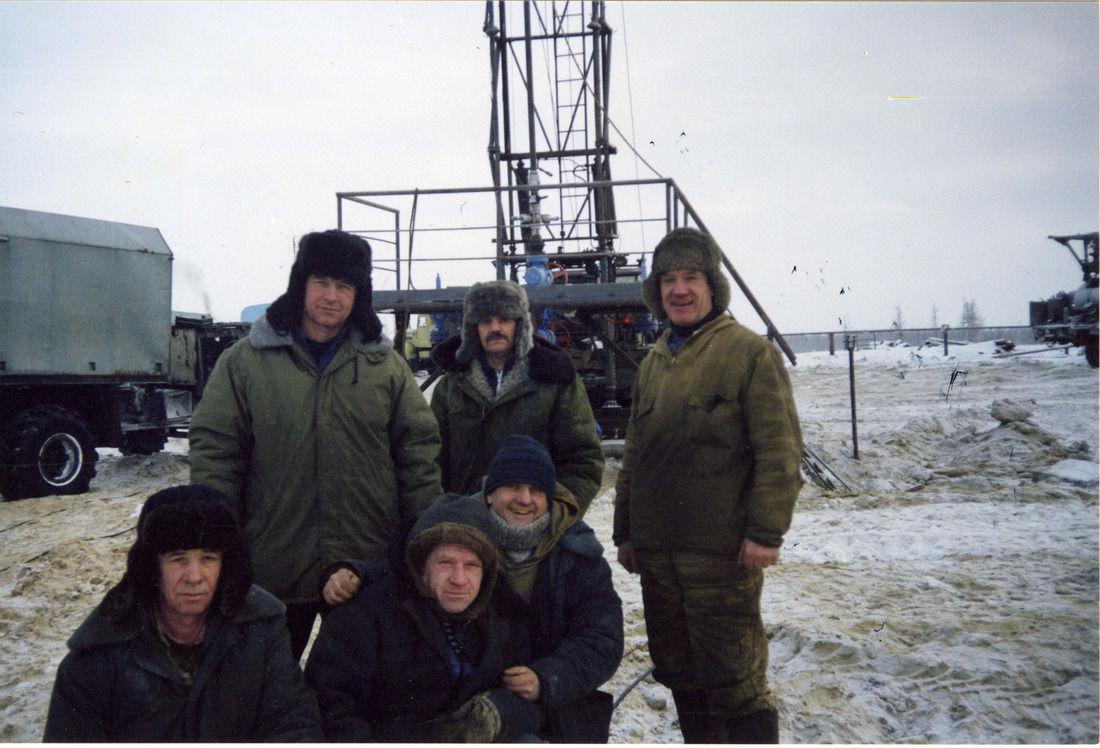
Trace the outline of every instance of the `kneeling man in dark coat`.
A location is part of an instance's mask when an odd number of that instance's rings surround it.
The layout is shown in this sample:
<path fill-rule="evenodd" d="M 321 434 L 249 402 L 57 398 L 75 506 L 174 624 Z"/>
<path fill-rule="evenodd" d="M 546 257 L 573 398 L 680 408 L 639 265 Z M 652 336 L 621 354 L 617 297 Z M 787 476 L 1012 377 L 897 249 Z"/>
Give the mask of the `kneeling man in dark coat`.
<path fill-rule="evenodd" d="M 293 657 L 281 602 L 252 583 L 252 565 L 240 527 L 223 494 L 201 486 L 179 486 L 158 492 L 147 500 L 139 515 L 136 541 L 129 551 L 125 575 L 69 639 L 69 652 L 58 667 L 43 738 L 49 742 L 205 742 L 316 741 L 322 737 L 316 699 L 304 684 L 301 669 Z"/>
<path fill-rule="evenodd" d="M 593 530 L 579 519 L 580 510 L 572 496 L 555 493 L 557 482 L 554 463 L 545 447 L 530 436 L 515 434 L 504 440 L 491 462 L 482 492 L 474 495 L 494 524 L 494 535 L 502 555 L 502 581 L 494 596 L 494 605 L 516 629 L 517 657 L 504 674 L 504 687 L 542 710 L 543 722 L 537 736 L 545 742 L 608 743 L 613 704 L 611 695 L 598 689 L 615 674 L 623 653 L 623 618 L 621 601 L 613 586 L 611 570 Z"/>
<path fill-rule="evenodd" d="M 491 524 L 484 507 L 470 497 L 446 495 L 430 507 L 393 547 L 385 565 L 358 564 L 354 570 L 363 583 L 353 598 L 333 609 L 324 619 L 305 668 L 306 681 L 317 692 L 325 738 L 331 741 L 381 742 L 509 742 L 538 731 L 540 715 L 536 707 L 503 687 L 502 672 L 515 661 L 508 622 L 488 606 L 499 568 L 498 552 L 490 540 Z"/>

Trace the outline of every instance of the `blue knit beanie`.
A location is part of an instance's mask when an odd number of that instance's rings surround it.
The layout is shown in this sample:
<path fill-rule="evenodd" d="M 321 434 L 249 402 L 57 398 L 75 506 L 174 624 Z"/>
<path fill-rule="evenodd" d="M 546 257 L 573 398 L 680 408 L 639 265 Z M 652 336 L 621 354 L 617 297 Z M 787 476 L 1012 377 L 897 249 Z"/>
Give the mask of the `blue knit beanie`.
<path fill-rule="evenodd" d="M 525 483 L 540 489 L 552 498 L 556 491 L 556 474 L 554 465 L 545 446 L 537 440 L 527 435 L 513 434 L 506 438 L 501 444 L 490 465 L 483 491 L 486 497 L 501 485 L 513 483 Z"/>

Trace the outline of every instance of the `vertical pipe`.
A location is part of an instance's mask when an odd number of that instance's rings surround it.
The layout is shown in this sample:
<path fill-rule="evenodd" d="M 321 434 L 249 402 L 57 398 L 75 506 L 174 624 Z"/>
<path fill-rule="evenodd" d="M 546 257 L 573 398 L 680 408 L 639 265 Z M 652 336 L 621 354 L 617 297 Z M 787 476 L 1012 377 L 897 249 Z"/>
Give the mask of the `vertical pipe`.
<path fill-rule="evenodd" d="M 502 119 L 504 135 L 503 149 L 504 153 L 510 156 L 512 152 L 511 111 L 511 105 L 508 56 L 510 43 L 508 39 L 505 0 L 500 0 L 499 11 L 500 27 L 498 37 L 498 45 L 496 49 L 499 55 L 497 63 L 501 78 L 501 106 L 503 113 Z"/>
<path fill-rule="evenodd" d="M 854 351 L 856 342 L 856 338 L 853 334 L 846 337 L 846 345 L 849 355 L 849 371 L 852 424 L 853 450 L 853 458 L 859 460 L 857 421 L 856 396 L 854 364 Z"/>
<path fill-rule="evenodd" d="M 396 289 L 400 291 L 401 283 L 400 258 L 401 239 L 400 214 L 395 212 L 394 215 L 395 226 L 394 224 L 395 238 L 394 244 L 395 252 L 395 267 Z"/>
<path fill-rule="evenodd" d="M 406 312 L 394 311 L 395 331 L 394 349 L 402 358 L 406 358 L 405 343 L 406 330 L 410 316 L 408 312 L 408 306 L 406 297 Z M 395 267 L 396 289 L 401 290 L 401 269 L 400 250 L 401 244 L 400 213 L 395 211 L 394 215 L 395 229 Z"/>
<path fill-rule="evenodd" d="M 510 186 L 513 179 L 510 156 L 512 152 L 511 105 L 508 56 L 509 48 L 505 0 L 499 0 L 499 29 L 491 46 L 493 56 L 494 72 L 499 74 L 501 99 L 500 104 L 503 114 L 500 120 L 503 131 L 503 153 L 508 157 L 503 168 L 507 171 L 507 181 Z M 514 239 L 514 231 L 504 216 L 503 200 L 498 191 L 498 207 L 496 280 L 503 280 L 505 276 L 504 250 L 506 235 L 509 240 Z M 502 181 L 500 177 L 500 168 L 499 164 L 494 174 L 495 186 L 500 187 Z M 513 192 L 508 191 L 509 216 L 512 212 Z"/>
<path fill-rule="evenodd" d="M 605 382 L 607 386 L 604 395 L 604 406 L 609 405 L 617 400 L 618 389 L 617 364 L 614 350 L 609 346 L 604 346 L 603 359 Z M 604 315 L 603 332 L 607 339 L 614 340 L 615 334 L 615 326 L 608 315 Z"/>
<path fill-rule="evenodd" d="M 607 142 L 608 133 L 605 121 L 603 95 L 605 91 L 603 83 L 603 77 L 606 72 L 603 66 L 606 59 L 602 54 L 603 48 L 601 41 L 601 25 L 599 15 L 601 3 L 595 1 L 592 5 L 592 17 L 588 26 L 591 31 L 592 57 L 590 66 L 593 75 L 592 98 L 594 106 L 593 123 L 597 154 L 596 159 L 600 162 L 601 168 L 597 173 L 597 179 L 606 179 L 602 168 L 604 164 L 604 147 Z"/>
<path fill-rule="evenodd" d="M 528 127 L 530 159 L 529 167 L 533 173 L 537 166 L 536 153 L 535 116 L 533 66 L 533 51 L 530 10 L 530 0 L 524 0 L 525 54 L 528 118 Z"/>

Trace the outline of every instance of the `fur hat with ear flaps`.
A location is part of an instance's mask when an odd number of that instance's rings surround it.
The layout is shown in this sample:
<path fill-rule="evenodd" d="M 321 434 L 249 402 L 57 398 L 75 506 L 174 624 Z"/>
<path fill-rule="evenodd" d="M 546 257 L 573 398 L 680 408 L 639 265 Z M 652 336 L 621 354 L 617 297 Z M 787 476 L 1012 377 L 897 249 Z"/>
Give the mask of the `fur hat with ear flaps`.
<path fill-rule="evenodd" d="M 716 308 L 723 311 L 729 307 L 731 292 L 729 283 L 721 269 L 721 251 L 714 239 L 709 235 L 691 227 L 679 227 L 668 233 L 658 244 L 653 253 L 651 271 L 642 284 L 643 300 L 658 320 L 666 319 L 667 315 L 661 302 L 660 275 L 666 271 L 678 269 L 689 269 L 701 271 L 707 276 L 710 287 L 714 295 L 713 303 Z"/>
<path fill-rule="evenodd" d="M 474 283 L 464 298 L 461 337 L 461 343 L 455 354 L 456 360 L 463 364 L 468 364 L 476 358 L 481 346 L 477 328 L 479 323 L 493 316 L 518 320 L 515 337 L 515 357 L 525 357 L 533 346 L 533 333 L 527 296 L 523 288 L 516 282 L 505 280 Z"/>
<path fill-rule="evenodd" d="M 499 554 L 494 543 L 494 530 L 488 508 L 473 496 L 446 494 L 431 505 L 416 522 L 409 533 L 405 554 L 406 565 L 419 591 L 426 597 L 434 597 L 423 581 L 426 560 L 433 549 L 440 544 L 456 544 L 473 551 L 481 560 L 483 567 L 480 589 L 475 599 L 461 615 L 466 618 L 476 618 L 484 610 L 492 593 L 500 562 Z"/>
<path fill-rule="evenodd" d="M 268 307 L 266 314 L 267 320 L 278 331 L 285 333 L 295 330 L 301 322 L 305 304 L 305 289 L 309 276 L 314 275 L 339 279 L 350 283 L 356 288 L 356 296 L 348 322 L 359 329 L 368 343 L 377 340 L 382 332 L 382 324 L 372 308 L 371 259 L 371 246 L 361 237 L 338 230 L 307 233 L 299 240 L 299 248 L 290 273 L 287 291 Z"/>
<path fill-rule="evenodd" d="M 141 509 L 137 525 L 137 537 L 127 556 L 126 570 L 122 579 L 104 598 L 103 610 L 110 617 L 119 619 L 142 607 L 150 607 L 158 600 L 160 577 L 160 555 L 171 551 L 199 549 L 220 551 L 222 555 L 221 569 L 211 609 L 230 619 L 240 608 L 252 584 L 253 570 L 250 555 L 237 519 L 224 495 L 213 489 L 197 485 L 181 485 L 162 490 L 150 496 Z"/>

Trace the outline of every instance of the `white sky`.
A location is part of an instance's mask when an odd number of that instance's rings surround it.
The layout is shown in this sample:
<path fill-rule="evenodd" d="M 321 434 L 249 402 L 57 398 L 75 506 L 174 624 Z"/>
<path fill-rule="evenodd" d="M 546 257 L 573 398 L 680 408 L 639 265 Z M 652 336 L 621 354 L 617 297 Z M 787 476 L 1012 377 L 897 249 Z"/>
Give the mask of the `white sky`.
<path fill-rule="evenodd" d="M 611 117 L 651 165 L 679 184 L 781 332 L 889 327 L 899 305 L 906 326 L 930 326 L 934 307 L 939 323 L 957 324 L 964 299 L 973 299 L 988 324 L 1027 324 L 1027 302 L 1077 287 L 1081 273 L 1067 251 L 1046 236 L 1094 231 L 1100 224 L 1098 5 L 1094 3 L 967 3 L 627 2 L 606 5 L 613 36 Z M 488 186 L 489 58 L 481 2 L 0 2 L 0 205 L 158 226 L 175 255 L 174 308 L 236 320 L 245 305 L 271 301 L 284 290 L 296 236 L 336 225 L 336 191 Z M 654 177 L 617 137 L 614 178 Z M 757 330 L 761 325 L 735 293 L 734 312 Z M 486 276 L 447 278 L 452 285 L 490 277 Z"/>

